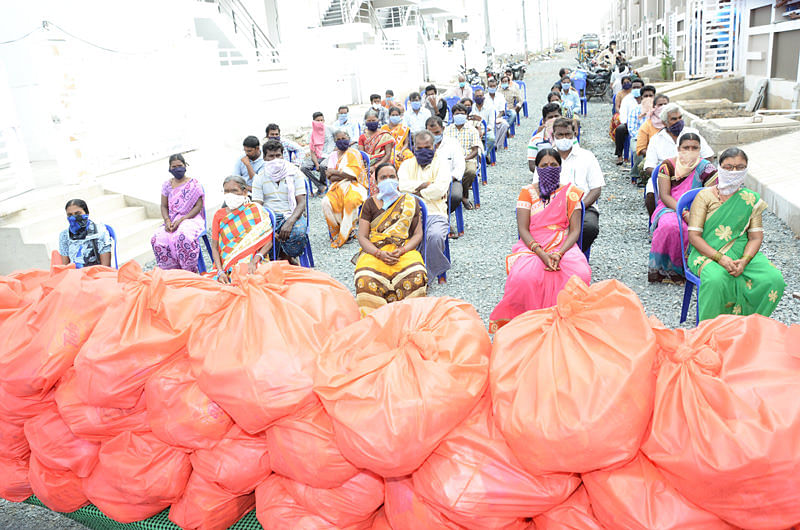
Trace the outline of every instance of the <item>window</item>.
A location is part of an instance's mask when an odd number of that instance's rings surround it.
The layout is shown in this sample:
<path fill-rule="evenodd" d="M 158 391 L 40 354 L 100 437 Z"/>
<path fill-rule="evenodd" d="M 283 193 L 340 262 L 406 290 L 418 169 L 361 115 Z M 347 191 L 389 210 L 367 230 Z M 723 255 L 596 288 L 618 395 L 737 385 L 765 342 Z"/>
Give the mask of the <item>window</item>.
<path fill-rule="evenodd" d="M 798 76 L 798 58 L 800 55 L 800 30 L 793 30 L 791 31 L 778 32 L 774 34 L 772 61 L 772 77 L 786 79 L 794 82 Z"/>
<path fill-rule="evenodd" d="M 771 4 L 762 7 L 750 10 L 750 27 L 754 27 L 766 25 L 770 24 L 770 20 L 772 8 Z"/>
<path fill-rule="evenodd" d="M 683 20 L 679 20 L 677 23 L 677 32 L 679 32 L 684 31 L 685 23 L 685 21 Z"/>

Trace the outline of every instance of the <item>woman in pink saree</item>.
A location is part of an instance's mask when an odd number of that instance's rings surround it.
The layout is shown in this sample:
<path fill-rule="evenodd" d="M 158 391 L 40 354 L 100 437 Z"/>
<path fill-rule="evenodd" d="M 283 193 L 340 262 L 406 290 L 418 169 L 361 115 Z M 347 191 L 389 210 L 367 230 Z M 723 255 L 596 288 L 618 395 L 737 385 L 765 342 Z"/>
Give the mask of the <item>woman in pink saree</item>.
<path fill-rule="evenodd" d="M 490 315 L 490 333 L 495 332 L 515 317 L 527 311 L 554 306 L 557 301 L 557 295 L 572 276 L 576 275 L 588 285 L 591 280 L 591 270 L 585 257 L 576 244 L 581 231 L 581 208 L 582 190 L 569 183 L 560 185 L 561 156 L 553 148 L 539 149 L 535 162 L 539 179 L 539 189 L 534 184 L 521 189 L 517 204 L 517 221 L 520 238 L 506 259 L 507 278 L 503 298 Z"/>
<path fill-rule="evenodd" d="M 169 157 L 170 171 L 173 177 L 163 184 L 161 192 L 161 212 L 164 219 L 164 225 L 158 228 L 151 239 L 151 243 L 156 259 L 156 266 L 163 269 L 181 269 L 197 273 L 200 248 L 198 242 L 198 237 L 206 228 L 204 206 L 204 192 L 201 184 L 195 179 L 185 178 L 186 164 L 182 154 L 176 154 Z"/>

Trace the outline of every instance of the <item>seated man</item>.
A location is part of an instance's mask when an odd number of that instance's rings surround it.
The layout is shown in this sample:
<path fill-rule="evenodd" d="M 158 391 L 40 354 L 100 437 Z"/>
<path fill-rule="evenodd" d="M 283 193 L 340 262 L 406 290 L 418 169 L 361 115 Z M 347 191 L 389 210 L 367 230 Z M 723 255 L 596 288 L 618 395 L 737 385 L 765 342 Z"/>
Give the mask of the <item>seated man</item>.
<path fill-rule="evenodd" d="M 405 112 L 403 118 L 403 124 L 409 128 L 413 137 L 416 133 L 425 129 L 425 124 L 428 118 L 430 118 L 432 114 L 427 108 L 423 106 L 420 93 L 418 92 L 412 92 L 409 96 L 408 106 L 411 108 Z"/>
<path fill-rule="evenodd" d="M 581 102 L 577 90 L 573 89 L 570 78 L 565 76 L 561 82 L 561 88 L 563 105 L 568 108 L 573 115 L 579 114 L 581 109 Z"/>
<path fill-rule="evenodd" d="M 486 101 L 491 104 L 496 113 L 497 141 L 497 145 L 501 145 L 505 142 L 505 137 L 512 122 L 510 118 L 511 114 L 507 109 L 508 105 L 505 99 L 498 89 L 497 79 L 493 78 L 489 78 L 487 85 L 487 90 L 489 95 Z M 500 132 L 501 127 L 504 132 Z"/>
<path fill-rule="evenodd" d="M 427 120 L 426 125 L 427 130 L 434 136 L 434 149 L 437 158 L 442 165 L 444 170 L 450 174 L 452 181 L 450 188 L 450 198 L 449 211 L 453 211 L 461 203 L 462 195 L 462 189 L 461 182 L 463 178 L 465 169 L 465 164 L 464 155 L 457 139 L 443 136 L 444 122 L 437 116 L 433 116 Z M 455 233 L 451 229 L 451 236 L 456 237 Z"/>
<path fill-rule="evenodd" d="M 425 106 L 432 116 L 439 116 L 442 120 L 447 119 L 448 109 L 446 101 L 438 96 L 437 88 L 432 84 L 425 87 Z"/>
<path fill-rule="evenodd" d="M 553 125 L 554 146 L 561 156 L 562 162 L 561 183 L 571 182 L 584 192 L 583 200 L 585 208 L 583 230 L 582 251 L 587 252 L 599 233 L 599 211 L 595 203 L 599 198 L 605 182 L 599 163 L 594 154 L 575 143 L 575 135 L 571 120 L 563 118 L 558 118 Z M 534 173 L 533 182 L 538 192 L 538 173 Z M 535 168 L 535 162 L 532 167 L 529 161 L 529 168 Z"/>
<path fill-rule="evenodd" d="M 472 98 L 473 94 L 472 87 L 467 84 L 465 76 L 463 74 L 459 74 L 457 80 L 457 86 L 450 89 L 445 95 L 446 98 L 454 97 L 458 97 L 460 100 L 466 98 Z"/>
<path fill-rule="evenodd" d="M 356 143 L 358 138 L 360 135 L 360 129 L 356 119 L 351 120 L 349 116 L 349 107 L 343 105 L 338 108 L 336 128 L 346 130 L 351 141 L 351 145 Z"/>
<path fill-rule="evenodd" d="M 318 194 L 323 195 L 327 189 L 326 168 L 326 162 L 335 148 L 334 136 L 331 128 L 325 124 L 324 115 L 320 112 L 314 112 L 312 116 L 312 130 L 309 137 L 309 156 L 304 159 L 301 169 L 304 174 L 312 184 L 316 186 Z M 317 171 L 317 177 L 312 173 Z"/>
<path fill-rule="evenodd" d="M 556 119 L 562 118 L 561 107 L 556 103 L 548 103 L 542 107 L 542 123 L 531 138 L 527 148 L 527 160 L 532 172 L 535 173 L 535 165 L 531 166 L 534 162 L 541 146 L 552 146 L 554 141 L 553 134 L 553 125 Z"/>
<path fill-rule="evenodd" d="M 523 98 L 519 89 L 512 80 L 512 77 L 505 75 L 501 77 L 500 92 L 504 97 L 508 107 L 508 111 L 507 114 L 512 122 L 516 122 L 518 115 L 522 108 Z"/>
<path fill-rule="evenodd" d="M 452 179 L 444 160 L 436 155 L 434 148 L 434 137 L 429 131 L 423 130 L 414 135 L 414 158 L 404 161 L 399 170 L 399 190 L 404 193 L 411 193 L 421 197 L 427 209 L 426 242 L 426 254 L 425 259 L 429 283 L 450 269 L 450 261 L 445 255 L 445 246 L 449 228 L 446 198 Z M 438 283 L 445 283 L 444 277 Z"/>
<path fill-rule="evenodd" d="M 620 124 L 616 127 L 615 140 L 616 148 L 615 153 L 617 157 L 617 165 L 623 164 L 623 156 L 625 144 L 629 141 L 629 131 L 627 126 L 627 122 L 632 110 L 636 108 L 641 103 L 642 97 L 642 89 L 644 85 L 643 81 L 639 78 L 631 79 L 631 93 L 625 96 L 619 106 L 619 118 Z"/>
<path fill-rule="evenodd" d="M 264 162 L 261 156 L 260 146 L 258 138 L 254 136 L 249 136 L 244 139 L 243 144 L 245 155 L 237 161 L 232 174 L 240 176 L 244 178 L 249 192 L 252 188 L 253 180 L 256 174 L 263 168 Z"/>
<path fill-rule="evenodd" d="M 381 105 L 381 98 L 379 94 L 373 94 L 370 96 L 371 108 L 378 113 L 378 119 L 379 127 L 385 125 L 388 121 L 388 109 Z"/>
<path fill-rule="evenodd" d="M 394 91 L 388 88 L 385 92 L 385 98 L 380 104 L 388 110 L 391 106 L 395 106 L 398 104 L 394 100 Z"/>
<path fill-rule="evenodd" d="M 567 77 L 571 77 L 571 73 L 572 73 L 571 69 L 566 67 L 564 67 L 559 70 L 559 77 L 558 81 L 554 84 L 554 88 L 557 84 L 558 87 L 560 92 L 560 87 L 561 81 L 565 76 Z"/>
<path fill-rule="evenodd" d="M 274 244 L 278 246 L 279 258 L 288 260 L 294 264 L 298 264 L 296 258 L 304 253 L 306 242 L 306 231 L 307 221 L 304 217 L 306 204 L 305 182 L 298 168 L 283 159 L 283 147 L 278 140 L 268 140 L 263 147 L 265 165 L 254 180 L 252 195 L 253 201 L 271 210 L 275 216 L 275 224 L 273 228 L 275 236 Z"/>
<path fill-rule="evenodd" d="M 272 139 L 280 141 L 283 147 L 283 158 L 288 161 L 293 162 L 299 166 L 303 158 L 303 148 L 295 142 L 281 137 L 280 128 L 277 124 L 269 123 L 266 129 L 266 139 L 270 141 Z"/>
<path fill-rule="evenodd" d="M 636 140 L 636 154 L 643 159 L 646 154 L 647 148 L 652 137 L 665 127 L 660 118 L 660 112 L 662 107 L 670 102 L 669 96 L 662 94 L 656 94 L 653 101 L 653 107 L 643 120 L 645 120 L 639 129 Z"/>
<path fill-rule="evenodd" d="M 641 90 L 641 94 L 640 103 L 634 106 L 630 106 L 626 123 L 629 139 L 629 155 L 632 159 L 632 163 L 630 168 L 632 181 L 639 177 L 639 165 L 643 157 L 637 153 L 636 147 L 637 135 L 648 114 L 652 110 L 656 89 L 651 85 L 646 85 Z"/>
<path fill-rule="evenodd" d="M 467 119 L 468 112 L 465 106 L 459 103 L 453 106 L 452 110 L 454 122 L 445 128 L 444 137 L 456 140 L 461 148 L 465 166 L 463 171 L 461 201 L 465 209 L 469 210 L 474 207 L 469 198 L 469 193 L 478 170 L 478 157 L 481 147 L 481 141 L 479 133 Z M 454 200 L 455 190 L 451 194 L 451 212 L 458 205 Z"/>

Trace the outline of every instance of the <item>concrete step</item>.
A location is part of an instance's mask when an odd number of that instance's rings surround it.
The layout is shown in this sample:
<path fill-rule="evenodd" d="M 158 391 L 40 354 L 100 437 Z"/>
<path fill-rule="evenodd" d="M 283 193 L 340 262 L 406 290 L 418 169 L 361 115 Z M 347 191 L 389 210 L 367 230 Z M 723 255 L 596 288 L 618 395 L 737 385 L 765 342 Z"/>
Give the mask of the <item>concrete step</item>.
<path fill-rule="evenodd" d="M 129 261 L 135 261 L 143 266 L 154 259 L 152 248 L 148 240 L 147 244 L 139 245 L 136 247 L 124 247 L 124 242 L 118 249 L 118 262 L 120 266 Z"/>
<path fill-rule="evenodd" d="M 86 201 L 91 209 L 94 198 L 103 195 L 103 190 L 100 184 L 87 184 L 89 185 L 56 186 L 33 190 L 7 200 L 0 202 L 0 225 L 12 224 L 27 221 L 31 216 L 45 212 L 58 212 L 63 215 L 65 204 L 69 199 L 80 198 Z"/>
<path fill-rule="evenodd" d="M 123 226 L 118 227 L 114 227 L 117 236 L 120 252 L 125 253 L 150 245 L 150 241 L 156 229 L 163 224 L 163 220 L 148 218 L 143 220 Z"/>

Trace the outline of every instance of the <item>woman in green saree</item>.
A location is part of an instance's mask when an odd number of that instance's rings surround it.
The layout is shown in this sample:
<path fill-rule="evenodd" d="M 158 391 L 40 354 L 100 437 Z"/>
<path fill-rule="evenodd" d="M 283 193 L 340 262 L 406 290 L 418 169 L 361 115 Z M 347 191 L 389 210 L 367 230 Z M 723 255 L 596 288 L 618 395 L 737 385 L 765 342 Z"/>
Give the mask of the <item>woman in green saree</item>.
<path fill-rule="evenodd" d="M 756 192 L 743 187 L 748 161 L 746 153 L 734 147 L 726 150 L 720 155 L 717 185 L 704 189 L 697 194 L 691 206 L 688 229 L 690 248 L 687 264 L 691 271 L 701 279 L 698 297 L 700 320 L 710 319 L 722 314 L 747 315 L 757 313 L 768 317 L 773 312 L 782 296 L 786 285 L 781 273 L 759 250 L 763 240 L 762 213 L 767 205 Z"/>

